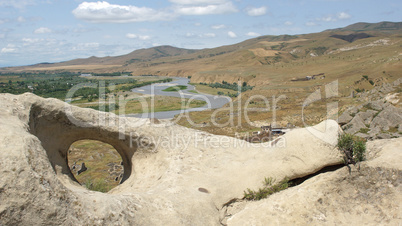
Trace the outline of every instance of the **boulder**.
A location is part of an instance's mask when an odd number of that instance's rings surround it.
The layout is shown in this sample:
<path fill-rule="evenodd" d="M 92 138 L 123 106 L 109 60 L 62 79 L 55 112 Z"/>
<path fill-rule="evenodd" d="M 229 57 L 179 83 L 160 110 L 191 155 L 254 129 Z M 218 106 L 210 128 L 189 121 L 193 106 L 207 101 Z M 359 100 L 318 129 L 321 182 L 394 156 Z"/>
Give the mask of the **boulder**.
<path fill-rule="evenodd" d="M 372 110 L 368 110 L 364 112 L 360 112 L 356 114 L 356 116 L 361 118 L 364 122 L 365 125 L 366 123 L 366 125 L 371 123 L 374 115 L 378 113 L 378 111 Z"/>
<path fill-rule="evenodd" d="M 389 105 L 375 117 L 370 125 L 370 128 L 379 128 L 382 130 L 389 130 L 391 126 L 392 127 L 397 127 L 402 124 L 402 109 Z"/>
<path fill-rule="evenodd" d="M 363 128 L 367 128 L 363 120 L 360 116 L 356 115 L 349 123 L 343 126 L 342 127 L 343 130 L 348 133 L 354 134 L 358 132 Z"/>
<path fill-rule="evenodd" d="M 370 137 L 370 135 L 369 134 L 361 133 L 357 133 L 354 135 L 365 139 L 369 139 Z"/>
<path fill-rule="evenodd" d="M 219 136 L 179 126 L 170 122 L 162 121 L 158 124 L 143 119 L 120 117 L 113 114 L 75 107 L 55 99 L 44 99 L 28 93 L 22 95 L 0 94 L 0 161 L 0 225 L 208 225 L 221 225 L 220 210 L 233 200 L 242 199 L 245 189 L 258 189 L 264 177 L 272 177 L 278 180 L 287 177 L 292 179 L 312 174 L 327 166 L 340 164 L 342 160 L 340 153 L 334 146 L 340 129 L 337 123 L 331 120 L 325 121 L 313 127 L 294 129 L 274 142 L 254 144 L 226 136 Z M 108 193 L 101 193 L 88 190 L 77 183 L 67 164 L 67 156 L 70 145 L 80 139 L 98 140 L 112 145 L 122 157 L 124 172 L 121 178 L 121 184 Z"/>
<path fill-rule="evenodd" d="M 390 139 L 392 136 L 390 134 L 386 133 L 380 133 L 376 135 L 376 139 Z"/>
<path fill-rule="evenodd" d="M 402 169 L 401 165 L 402 159 L 402 138 L 389 140 L 369 141 L 367 145 L 368 151 L 367 156 L 369 161 L 361 163 L 360 168 L 352 166 L 351 175 L 346 167 L 333 172 L 324 173 L 309 179 L 300 185 L 288 189 L 272 195 L 266 199 L 259 201 L 247 203 L 241 211 L 228 219 L 227 224 L 231 226 L 238 225 L 357 225 L 399 225 L 402 220 L 400 203 L 402 203 Z"/>
<path fill-rule="evenodd" d="M 353 118 L 349 113 L 350 112 L 346 111 L 337 119 L 339 120 L 337 120 L 339 125 L 342 126 L 350 122 Z"/>
<path fill-rule="evenodd" d="M 364 105 L 367 107 L 373 110 L 380 111 L 381 111 L 386 107 L 390 105 L 390 104 L 385 101 L 381 99 L 381 100 L 372 101 Z"/>

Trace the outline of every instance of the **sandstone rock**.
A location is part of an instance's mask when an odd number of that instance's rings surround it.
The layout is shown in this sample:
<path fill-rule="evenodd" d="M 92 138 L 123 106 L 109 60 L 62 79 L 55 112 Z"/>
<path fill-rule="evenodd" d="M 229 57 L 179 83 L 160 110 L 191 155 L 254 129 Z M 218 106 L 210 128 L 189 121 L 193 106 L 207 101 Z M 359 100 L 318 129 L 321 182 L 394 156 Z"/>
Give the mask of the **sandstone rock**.
<path fill-rule="evenodd" d="M 398 104 L 399 100 L 400 102 L 399 96 L 398 98 L 399 93 L 389 93 L 385 98 L 386 101 L 394 105 Z"/>
<path fill-rule="evenodd" d="M 351 108 L 347 110 L 347 111 L 349 115 L 353 115 L 357 114 L 362 107 L 363 106 L 356 106 L 358 107 L 355 106 Z"/>
<path fill-rule="evenodd" d="M 338 124 L 331 120 L 325 121 L 316 126 L 292 130 L 274 143 L 251 144 L 231 137 L 213 135 L 165 122 L 155 124 L 146 119 L 119 117 L 113 114 L 75 107 L 55 99 L 44 99 L 31 94 L 18 95 L 0 94 L 0 160 L 0 225 L 195 225 L 220 225 L 220 210 L 232 200 L 241 199 L 246 188 L 257 189 L 264 177 L 272 177 L 279 180 L 285 177 L 296 178 L 311 174 L 326 166 L 339 164 L 343 161 L 338 150 L 334 148 L 339 130 Z M 124 168 L 122 183 L 107 194 L 87 190 L 77 183 L 69 168 L 66 158 L 69 147 L 74 142 L 83 139 L 98 140 L 112 145 L 122 157 Z"/>
<path fill-rule="evenodd" d="M 367 143 L 367 151 L 366 155 L 367 161 L 367 165 L 371 167 L 377 167 L 393 169 L 402 170 L 402 166 L 401 162 L 402 158 L 402 138 L 397 138 L 395 139 L 383 140 L 379 140 L 371 141 Z"/>
<path fill-rule="evenodd" d="M 402 201 L 402 169 L 401 165 L 402 157 L 402 138 L 389 140 L 373 141 L 368 142 L 368 161 L 361 164 L 359 171 L 355 166 L 350 175 L 346 167 L 336 171 L 322 174 L 312 178 L 297 186 L 275 194 L 264 200 L 248 203 L 243 210 L 236 214 L 227 221 L 228 225 L 356 225 L 399 225 L 402 220 L 402 214 L 400 208 Z"/>
<path fill-rule="evenodd" d="M 379 139 L 390 139 L 391 137 L 391 135 L 387 133 L 380 133 L 376 135 L 376 138 Z"/>
<path fill-rule="evenodd" d="M 345 111 L 338 119 L 338 124 L 342 126 L 350 122 L 353 118 L 349 113 L 350 112 Z"/>
<path fill-rule="evenodd" d="M 383 100 L 376 100 L 378 101 L 373 101 L 366 104 L 365 106 L 367 106 L 367 107 L 377 111 L 381 111 L 386 107 L 390 105 L 391 104 L 387 103 Z"/>
<path fill-rule="evenodd" d="M 354 135 L 362 138 L 369 139 L 370 137 L 370 135 L 369 134 L 361 133 L 357 133 Z"/>
<path fill-rule="evenodd" d="M 345 132 L 349 133 L 354 134 L 360 131 L 360 129 L 365 128 L 367 128 L 363 120 L 360 116 L 356 115 L 349 123 L 341 127 L 343 128 Z"/>
<path fill-rule="evenodd" d="M 391 126 L 392 127 L 396 127 L 402 124 L 402 109 L 389 105 L 384 110 L 379 113 L 377 117 L 374 118 L 370 126 L 370 128 L 379 128 L 382 130 L 389 130 Z"/>
<path fill-rule="evenodd" d="M 360 112 L 355 115 L 359 117 L 364 121 L 364 125 L 365 123 L 366 125 L 371 123 L 374 115 L 378 113 L 378 111 L 370 110 L 368 110 L 364 112 Z"/>

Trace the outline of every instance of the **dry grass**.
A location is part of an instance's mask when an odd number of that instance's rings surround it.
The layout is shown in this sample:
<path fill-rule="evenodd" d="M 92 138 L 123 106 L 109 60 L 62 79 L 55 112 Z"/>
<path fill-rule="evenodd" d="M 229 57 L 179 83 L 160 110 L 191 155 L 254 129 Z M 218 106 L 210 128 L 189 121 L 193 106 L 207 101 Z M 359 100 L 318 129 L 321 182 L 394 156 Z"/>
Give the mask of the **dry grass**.
<path fill-rule="evenodd" d="M 127 97 L 123 103 L 119 102 L 117 97 L 116 102 L 120 107 L 112 113 L 119 114 L 129 114 L 146 113 L 151 111 L 156 112 L 178 110 L 192 108 L 200 107 L 205 105 L 207 103 L 205 101 L 195 100 L 188 102 L 189 99 L 182 99 L 177 97 L 161 96 L 146 96 L 132 95 L 131 97 Z M 109 99 L 105 101 L 88 102 L 85 98 L 84 100 L 77 100 L 72 103 L 73 105 L 81 107 L 88 107 L 109 104 Z"/>
<path fill-rule="evenodd" d="M 273 50 L 267 50 L 263 48 L 259 48 L 255 49 L 250 49 L 251 53 L 252 51 L 254 55 L 261 57 L 274 56 L 279 53 L 279 51 Z"/>
<path fill-rule="evenodd" d="M 218 88 L 213 88 L 206 85 L 196 84 L 192 84 L 194 85 L 196 90 L 201 93 L 209 94 L 213 95 L 217 95 L 218 92 L 222 92 L 226 94 L 226 93 L 235 94 L 238 92 L 233 90 L 228 89 Z"/>
<path fill-rule="evenodd" d="M 68 152 L 68 164 L 71 168 L 75 162 L 79 169 L 83 161 L 88 169 L 88 170 L 78 175 L 77 175 L 76 171 L 72 171 L 76 179 L 82 184 L 89 180 L 94 181 L 100 180 L 104 180 L 108 186 L 107 190 L 111 189 L 119 184 L 120 182 L 115 180 L 116 176 L 109 173 L 110 166 L 106 164 L 112 163 L 120 166 L 122 161 L 121 157 L 114 148 L 110 145 L 99 141 L 91 140 L 82 140 L 76 142 L 72 144 Z"/>
<path fill-rule="evenodd" d="M 193 100 L 189 103 L 187 99 L 183 99 L 175 97 L 163 96 L 157 96 L 153 97 L 149 97 L 144 99 L 128 101 L 125 105 L 119 103 L 120 109 L 113 113 L 120 114 L 128 114 L 145 113 L 153 111 L 154 112 L 168 111 L 185 109 L 190 108 L 194 108 L 203 106 L 207 103 L 205 101 Z M 124 106 L 124 112 L 122 111 Z"/>
<path fill-rule="evenodd" d="M 107 69 L 112 68 L 121 67 L 121 65 L 66 65 L 62 66 L 56 66 L 38 67 L 26 67 L 25 71 L 26 70 L 39 71 L 46 71 L 65 70 L 90 70 Z"/>

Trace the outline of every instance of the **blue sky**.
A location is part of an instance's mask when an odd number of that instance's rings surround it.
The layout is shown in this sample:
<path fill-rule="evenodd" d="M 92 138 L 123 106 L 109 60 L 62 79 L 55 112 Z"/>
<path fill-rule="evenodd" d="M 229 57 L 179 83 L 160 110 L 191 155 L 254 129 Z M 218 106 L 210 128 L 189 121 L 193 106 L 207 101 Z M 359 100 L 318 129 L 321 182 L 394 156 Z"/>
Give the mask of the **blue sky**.
<path fill-rule="evenodd" d="M 137 49 L 146 48 L 161 45 L 170 45 L 183 48 L 194 49 L 210 48 L 237 43 L 247 39 L 262 35 L 299 34 L 318 32 L 328 29 L 342 27 L 358 22 L 402 21 L 402 0 L 301 0 L 248 0 L 118 0 L 96 1 L 66 0 L 0 0 L 0 67 L 7 66 L 27 65 L 43 62 L 58 62 L 78 58 L 84 58 L 92 56 L 112 56 L 126 54 Z"/>

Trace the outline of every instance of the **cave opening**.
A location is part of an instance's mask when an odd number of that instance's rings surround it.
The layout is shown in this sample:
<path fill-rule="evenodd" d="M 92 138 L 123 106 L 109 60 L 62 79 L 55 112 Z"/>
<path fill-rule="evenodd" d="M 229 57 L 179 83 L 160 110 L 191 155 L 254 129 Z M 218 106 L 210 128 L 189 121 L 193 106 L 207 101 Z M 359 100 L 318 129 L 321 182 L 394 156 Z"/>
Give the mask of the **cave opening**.
<path fill-rule="evenodd" d="M 97 140 L 80 140 L 73 143 L 69 148 L 67 156 L 68 166 L 72 174 L 80 184 L 90 190 L 102 192 L 107 192 L 120 184 L 122 180 L 124 172 L 124 168 L 122 158 L 115 148 L 111 145 Z"/>

